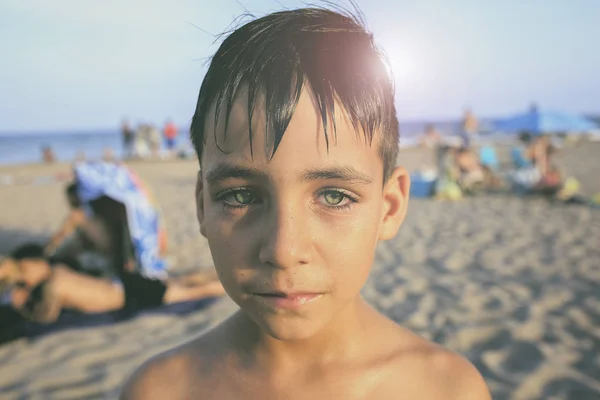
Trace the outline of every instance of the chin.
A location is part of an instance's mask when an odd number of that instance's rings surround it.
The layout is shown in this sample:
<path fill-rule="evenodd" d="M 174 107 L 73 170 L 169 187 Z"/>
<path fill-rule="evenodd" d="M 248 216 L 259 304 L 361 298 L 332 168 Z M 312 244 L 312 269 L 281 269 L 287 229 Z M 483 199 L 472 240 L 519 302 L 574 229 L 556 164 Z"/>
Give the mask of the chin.
<path fill-rule="evenodd" d="M 285 341 L 299 341 L 309 339 L 317 335 L 319 331 L 321 331 L 324 325 L 321 321 L 304 319 L 305 318 L 291 317 L 285 317 L 277 315 L 272 315 L 265 317 L 261 317 L 258 322 L 255 318 L 255 321 L 265 333 L 278 340 Z"/>
<path fill-rule="evenodd" d="M 312 338 L 317 335 L 322 331 L 333 321 L 335 314 L 328 303 L 326 295 L 325 297 L 296 308 L 292 308 L 288 309 L 275 307 L 253 297 L 246 298 L 234 297 L 233 300 L 237 303 L 245 317 L 252 321 L 261 331 L 278 340 L 285 341 L 300 341 Z"/>

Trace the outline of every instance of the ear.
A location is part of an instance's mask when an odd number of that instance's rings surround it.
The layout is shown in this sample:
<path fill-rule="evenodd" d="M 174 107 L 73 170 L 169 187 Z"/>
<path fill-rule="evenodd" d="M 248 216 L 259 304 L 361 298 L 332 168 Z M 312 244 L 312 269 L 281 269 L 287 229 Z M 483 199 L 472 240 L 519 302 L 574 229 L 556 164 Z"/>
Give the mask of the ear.
<path fill-rule="evenodd" d="M 196 209 L 197 220 L 200 227 L 200 233 L 206 238 L 206 233 L 203 225 L 204 217 L 204 209 L 203 188 L 202 171 L 200 170 L 198 171 L 195 191 Z"/>
<path fill-rule="evenodd" d="M 379 232 L 379 240 L 388 240 L 393 238 L 397 233 L 406 215 L 408 204 L 410 189 L 410 176 L 406 170 L 401 167 L 397 167 L 393 172 L 384 187 L 383 198 L 382 217 Z"/>

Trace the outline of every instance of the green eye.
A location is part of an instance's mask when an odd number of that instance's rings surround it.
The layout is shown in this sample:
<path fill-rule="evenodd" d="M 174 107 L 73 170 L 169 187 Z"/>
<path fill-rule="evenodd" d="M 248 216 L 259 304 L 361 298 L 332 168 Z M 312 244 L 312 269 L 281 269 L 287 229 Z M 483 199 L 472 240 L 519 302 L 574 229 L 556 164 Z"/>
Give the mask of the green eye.
<path fill-rule="evenodd" d="M 324 194 L 324 198 L 327 204 L 332 206 L 339 205 L 345 198 L 345 197 L 342 193 L 333 191 L 331 191 Z"/>
<path fill-rule="evenodd" d="M 244 205 L 250 204 L 253 202 L 254 198 L 253 194 L 249 191 L 237 191 L 233 193 L 233 197 L 237 203 Z"/>

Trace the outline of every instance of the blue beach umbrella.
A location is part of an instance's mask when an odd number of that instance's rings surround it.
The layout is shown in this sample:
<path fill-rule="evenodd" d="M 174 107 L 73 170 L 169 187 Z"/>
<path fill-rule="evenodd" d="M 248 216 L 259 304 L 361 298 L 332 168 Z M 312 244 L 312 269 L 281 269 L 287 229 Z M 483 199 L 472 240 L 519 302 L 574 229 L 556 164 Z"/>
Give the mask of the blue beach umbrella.
<path fill-rule="evenodd" d="M 493 124 L 496 131 L 512 133 L 528 132 L 535 135 L 546 133 L 588 132 L 593 130 L 598 129 L 598 125 L 592 121 L 579 115 L 549 110 L 541 110 L 534 106 L 529 111 L 503 119 L 498 120 Z"/>

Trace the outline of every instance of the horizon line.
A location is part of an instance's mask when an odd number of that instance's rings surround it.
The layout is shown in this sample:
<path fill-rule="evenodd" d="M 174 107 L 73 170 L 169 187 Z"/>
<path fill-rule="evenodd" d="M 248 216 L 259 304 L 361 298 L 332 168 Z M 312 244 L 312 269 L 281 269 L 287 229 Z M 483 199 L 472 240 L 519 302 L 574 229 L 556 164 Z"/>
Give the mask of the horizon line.
<path fill-rule="evenodd" d="M 109 133 L 120 130 L 120 124 L 116 124 L 111 127 L 80 127 L 58 128 L 50 128 L 46 129 L 32 128 L 0 129 L 0 136 L 23 134 L 33 135 L 38 134 L 54 134 L 77 133 L 79 134 L 104 132 Z M 440 117 L 431 117 L 398 119 L 399 124 L 414 123 L 436 124 L 443 123 L 455 123 L 461 120 L 461 117 Z M 574 113 L 593 120 L 600 120 L 600 111 L 592 113 Z M 495 116 L 486 116 L 477 118 L 482 121 L 487 121 L 503 117 Z M 188 127 L 181 124 L 175 124 L 180 129 L 187 129 Z M 155 126 L 162 126 L 162 124 L 151 124 Z M 140 124 L 134 124 L 135 127 Z"/>

